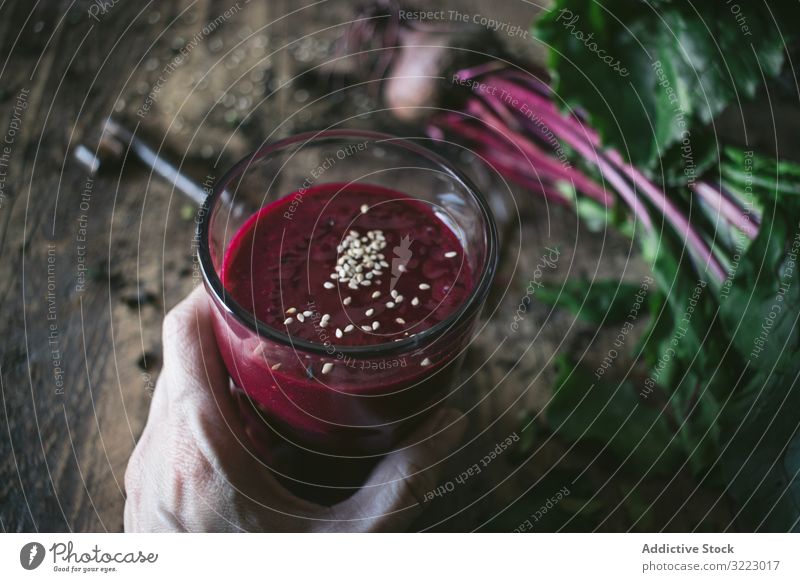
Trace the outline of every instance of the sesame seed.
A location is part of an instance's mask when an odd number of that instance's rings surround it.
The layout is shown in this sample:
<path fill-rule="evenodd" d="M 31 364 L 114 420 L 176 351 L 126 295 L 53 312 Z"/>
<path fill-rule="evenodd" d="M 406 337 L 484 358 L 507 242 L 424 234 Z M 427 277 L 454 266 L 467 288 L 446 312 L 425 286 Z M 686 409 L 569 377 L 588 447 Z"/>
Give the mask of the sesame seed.
<path fill-rule="evenodd" d="M 419 289 L 422 290 L 426 290 L 430 289 L 430 285 L 425 283 L 421 283 L 420 285 L 419 283 Z"/>
<path fill-rule="evenodd" d="M 364 204 L 362 204 L 360 209 L 362 214 L 366 214 L 367 213 L 369 209 L 368 205 Z"/>
<path fill-rule="evenodd" d="M 281 363 L 277 363 L 271 366 L 272 371 L 273 370 L 277 370 L 281 367 Z"/>
<path fill-rule="evenodd" d="M 306 317 L 311 317 L 313 314 L 313 312 L 309 310 L 307 310 L 303 312 L 302 315 Z"/>
<path fill-rule="evenodd" d="M 443 255 L 447 258 L 451 258 L 456 257 L 458 253 L 455 251 L 451 251 L 446 253 Z"/>
<path fill-rule="evenodd" d="M 334 284 L 330 282 L 326 282 L 322 285 L 327 289 L 332 289 L 334 288 Z"/>
<path fill-rule="evenodd" d="M 335 272 L 330 275 L 332 279 L 342 284 L 347 284 L 348 288 L 356 290 L 361 286 L 367 287 L 371 285 L 370 280 L 381 275 L 381 262 L 388 267 L 384 255 L 378 252 L 388 246 L 383 232 L 379 230 L 369 230 L 363 236 L 355 230 L 350 230 L 337 247 L 338 256 L 336 263 Z"/>
<path fill-rule="evenodd" d="M 351 301 L 352 301 L 352 297 L 348 296 L 343 301 L 343 303 L 345 306 L 350 305 Z"/>
<path fill-rule="evenodd" d="M 305 316 L 302 314 L 297 314 L 297 316 L 296 316 L 299 322 L 301 322 L 301 323 L 305 321 Z"/>
<path fill-rule="evenodd" d="M 285 313 L 290 315 L 296 313 L 296 308 L 292 307 L 288 309 L 287 309 Z"/>
<path fill-rule="evenodd" d="M 404 298 L 403 297 L 402 295 L 397 295 L 395 298 L 395 302 L 398 303 L 402 302 Z"/>
<path fill-rule="evenodd" d="M 341 329 L 340 328 L 336 328 L 335 332 L 335 336 L 338 338 L 342 338 L 343 337 L 343 333 Z"/>
<path fill-rule="evenodd" d="M 387 308 L 391 309 L 395 307 L 395 303 L 391 301 L 390 301 L 385 304 Z"/>
<path fill-rule="evenodd" d="M 378 321 L 373 321 L 372 324 L 372 328 L 373 330 L 377 330 L 378 329 L 380 325 Z"/>
<path fill-rule="evenodd" d="M 361 327 L 363 331 L 368 332 L 372 330 L 372 328 L 368 325 L 363 325 Z"/>
<path fill-rule="evenodd" d="M 398 294 L 398 292 L 397 291 L 393 289 L 391 292 L 391 296 L 394 298 L 396 298 Z"/>
<path fill-rule="evenodd" d="M 414 297 L 411 302 L 412 305 L 414 306 L 418 306 L 420 302 L 419 301 L 418 297 Z"/>
<path fill-rule="evenodd" d="M 328 324 L 330 319 L 330 315 L 328 314 L 324 314 L 326 315 L 323 315 L 320 321 L 320 326 L 323 327 L 327 327 Z"/>
<path fill-rule="evenodd" d="M 292 323 L 293 322 L 293 318 L 292 317 L 288 317 L 283 321 L 284 325 L 288 325 Z"/>
<path fill-rule="evenodd" d="M 322 370 L 322 374 L 327 374 L 333 369 L 334 365 L 333 363 L 328 362 L 323 365 Z"/>
<path fill-rule="evenodd" d="M 406 323 L 404 319 L 399 317 L 395 319 L 396 323 L 401 324 L 401 325 Z"/>
<path fill-rule="evenodd" d="M 421 363 L 421 366 L 427 366 L 431 364 L 431 362 L 429 358 L 425 358 Z"/>
<path fill-rule="evenodd" d="M 365 314 L 368 318 L 369 317 L 373 315 L 374 311 L 374 310 L 372 307 L 365 312 Z"/>
<path fill-rule="evenodd" d="M 380 291 L 376 291 L 370 296 L 374 299 L 379 298 L 381 294 L 381 292 Z"/>
<path fill-rule="evenodd" d="M 398 267 L 398 271 L 402 273 L 402 272 L 406 272 L 406 266 L 403 264 L 399 264 Z"/>
<path fill-rule="evenodd" d="M 344 332 L 347 333 L 351 332 L 354 328 L 354 324 L 350 324 L 345 327 Z"/>

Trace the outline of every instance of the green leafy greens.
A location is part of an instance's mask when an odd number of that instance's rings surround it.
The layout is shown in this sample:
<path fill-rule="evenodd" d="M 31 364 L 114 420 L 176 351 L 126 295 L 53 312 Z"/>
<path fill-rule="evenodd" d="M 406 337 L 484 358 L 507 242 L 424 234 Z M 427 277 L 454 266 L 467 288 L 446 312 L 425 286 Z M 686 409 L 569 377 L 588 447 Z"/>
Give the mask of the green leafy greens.
<path fill-rule="evenodd" d="M 739 18 L 727 3 L 603 0 L 556 0 L 552 9 L 535 24 L 535 34 L 549 46 L 549 63 L 558 95 L 568 107 L 585 111 L 605 147 L 616 148 L 623 157 L 651 176 L 662 175 L 667 197 L 681 209 L 698 205 L 705 212 L 689 214 L 701 232 L 711 233 L 707 243 L 727 274 L 723 281 L 704 281 L 704 271 L 685 257 L 686 244 L 674 231 L 654 230 L 639 236 L 658 285 L 649 300 L 649 325 L 629 354 L 634 367 L 647 372 L 646 380 L 633 387 L 629 376 L 616 385 L 606 376 L 600 382 L 586 375 L 585 365 L 564 360 L 553 398 L 546 411 L 555 431 L 568 440 L 595 440 L 605 435 L 607 448 L 619 459 L 638 461 L 640 471 L 651 471 L 657 459 L 669 471 L 682 458 L 700 484 L 733 498 L 732 516 L 743 529 L 765 531 L 800 531 L 800 285 L 797 260 L 800 249 L 800 165 L 715 143 L 709 136 L 709 123 L 727 107 L 754 96 L 767 78 L 776 76 L 783 66 L 787 24 L 796 9 L 788 2 L 741 6 Z M 618 323 L 620 299 L 630 292 L 630 285 L 614 281 L 586 282 L 569 281 L 561 287 L 542 290 L 539 299 L 569 310 L 594 325 Z M 611 426 L 622 426 L 624 438 L 611 438 Z M 714 188 L 694 183 L 703 171 Z M 720 219 L 725 204 L 730 222 Z"/>
<path fill-rule="evenodd" d="M 791 20 L 779 20 L 790 12 L 789 2 L 770 3 L 770 10 L 763 5 L 743 5 L 744 21 L 726 3 L 625 0 L 557 0 L 550 11 L 536 22 L 534 34 L 549 46 L 549 67 L 554 79 L 554 88 L 567 106 L 588 111 L 593 127 L 599 131 L 604 145 L 616 148 L 634 165 L 658 173 L 666 160 L 674 163 L 666 169 L 668 175 L 692 178 L 715 160 L 714 144 L 701 129 L 727 106 L 754 96 L 764 79 L 779 74 L 784 58 L 785 31 L 779 29 L 778 22 L 785 28 Z"/>

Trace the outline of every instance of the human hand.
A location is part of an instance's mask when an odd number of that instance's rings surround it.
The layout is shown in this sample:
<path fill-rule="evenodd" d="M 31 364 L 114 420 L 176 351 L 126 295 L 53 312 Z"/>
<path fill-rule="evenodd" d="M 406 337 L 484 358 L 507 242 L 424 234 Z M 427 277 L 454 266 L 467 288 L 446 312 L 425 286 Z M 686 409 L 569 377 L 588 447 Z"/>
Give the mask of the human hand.
<path fill-rule="evenodd" d="M 461 414 L 453 410 L 441 410 L 378 464 L 365 485 L 350 498 L 329 508 L 298 498 L 283 487 L 243 444 L 247 442 L 229 386 L 229 378 L 217 347 L 211 323 L 211 306 L 204 290 L 199 287 L 166 316 L 163 329 L 164 365 L 156 386 L 146 426 L 132 454 L 125 474 L 126 500 L 124 517 L 125 531 L 309 531 L 403 531 L 419 513 L 426 492 L 436 488 L 442 459 L 461 440 L 466 424 Z"/>

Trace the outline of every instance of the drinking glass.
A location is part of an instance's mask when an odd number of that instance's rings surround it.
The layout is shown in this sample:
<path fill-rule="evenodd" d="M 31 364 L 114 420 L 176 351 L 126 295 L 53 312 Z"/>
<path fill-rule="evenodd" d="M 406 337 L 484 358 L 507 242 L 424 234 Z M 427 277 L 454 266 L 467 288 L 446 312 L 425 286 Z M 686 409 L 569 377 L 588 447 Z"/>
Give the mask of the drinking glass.
<path fill-rule="evenodd" d="M 472 336 L 498 261 L 496 228 L 487 203 L 466 177 L 423 145 L 428 139 L 401 138 L 373 132 L 333 130 L 300 134 L 268 145 L 241 160 L 217 183 L 200 210 L 198 222 L 199 262 L 205 285 L 213 303 L 214 328 L 252 449 L 293 492 L 318 501 L 332 502 L 347 496 L 359 487 L 379 458 L 392 450 L 402 438 L 450 398 L 456 371 Z M 269 326 L 235 301 L 224 285 L 221 270 L 232 239 L 249 218 L 274 201 L 325 183 L 366 184 L 389 188 L 427 204 L 457 238 L 474 279 L 473 288 L 462 304 L 440 322 L 410 337 L 364 346 L 338 346 L 333 333 L 323 330 L 316 342 L 288 335 L 287 330 Z M 287 219 L 285 229 L 310 229 L 310 225 Z M 335 364 L 327 374 L 319 374 L 326 363 Z"/>

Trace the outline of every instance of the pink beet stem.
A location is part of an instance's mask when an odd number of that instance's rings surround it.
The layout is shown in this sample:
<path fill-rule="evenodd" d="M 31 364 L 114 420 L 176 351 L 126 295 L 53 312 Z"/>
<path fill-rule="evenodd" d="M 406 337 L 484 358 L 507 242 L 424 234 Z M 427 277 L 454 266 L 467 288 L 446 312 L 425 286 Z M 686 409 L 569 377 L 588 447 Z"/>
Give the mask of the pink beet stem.
<path fill-rule="evenodd" d="M 481 103 L 477 101 L 472 101 L 468 104 L 469 112 L 474 114 L 515 145 L 530 159 L 538 160 L 543 171 L 547 168 L 555 174 L 561 175 L 563 179 L 574 184 L 577 189 L 607 207 L 613 206 L 613 197 L 603 188 L 572 167 L 568 167 L 549 156 L 542 150 L 536 146 L 528 139 L 521 135 L 509 130 L 504 123 Z"/>
<path fill-rule="evenodd" d="M 693 188 L 715 211 L 752 240 L 758 235 L 758 225 L 753 222 L 747 215 L 730 200 L 717 190 L 708 184 L 700 182 L 694 185 Z"/>

